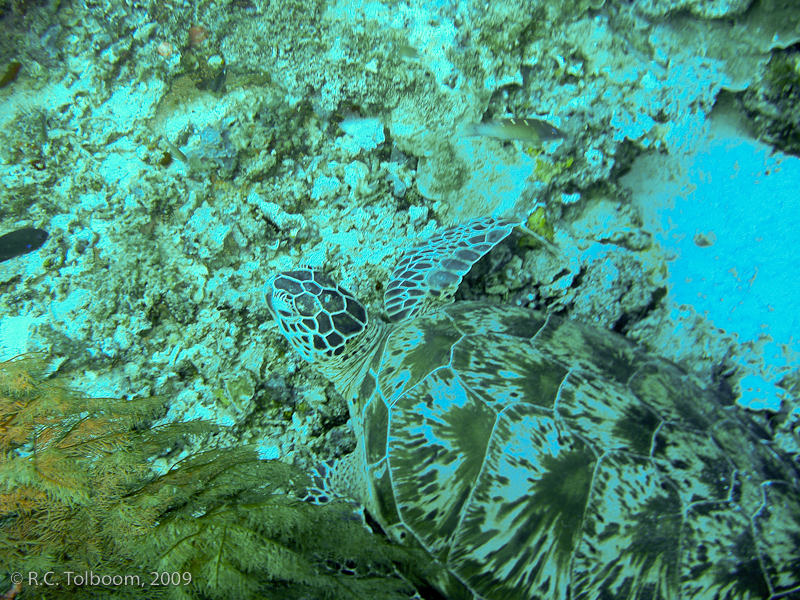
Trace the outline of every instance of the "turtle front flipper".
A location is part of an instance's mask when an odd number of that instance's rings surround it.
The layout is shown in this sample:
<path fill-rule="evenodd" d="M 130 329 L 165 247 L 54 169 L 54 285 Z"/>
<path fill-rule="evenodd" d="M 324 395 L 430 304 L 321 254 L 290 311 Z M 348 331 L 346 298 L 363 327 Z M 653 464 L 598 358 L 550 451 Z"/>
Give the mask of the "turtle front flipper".
<path fill-rule="evenodd" d="M 449 303 L 465 275 L 477 261 L 508 236 L 517 224 L 505 220 L 488 217 L 483 217 L 447 229 L 405 252 L 393 273 L 384 295 L 385 308 L 391 321 L 397 322 L 418 314 L 428 312 L 434 307 Z"/>

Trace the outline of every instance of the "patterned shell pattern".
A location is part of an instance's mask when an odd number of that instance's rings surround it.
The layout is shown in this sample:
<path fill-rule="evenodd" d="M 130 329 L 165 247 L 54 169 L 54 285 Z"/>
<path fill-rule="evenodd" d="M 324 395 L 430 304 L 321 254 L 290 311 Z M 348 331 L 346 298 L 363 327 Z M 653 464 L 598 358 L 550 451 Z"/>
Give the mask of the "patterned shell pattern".
<path fill-rule="evenodd" d="M 618 334 L 516 307 L 469 301 L 419 311 L 391 326 L 371 330 L 380 341 L 368 355 L 350 405 L 361 439 L 357 451 L 366 474 L 363 504 L 392 537 L 423 546 L 442 568 L 435 584 L 448 599 L 481 598 L 485 600 L 576 599 L 758 599 L 800 597 L 800 491 L 797 467 L 766 440 L 768 436 L 734 407 L 692 383 L 682 370 L 668 361 L 645 354 Z M 339 289 L 329 277 L 313 271 L 314 285 Z"/>

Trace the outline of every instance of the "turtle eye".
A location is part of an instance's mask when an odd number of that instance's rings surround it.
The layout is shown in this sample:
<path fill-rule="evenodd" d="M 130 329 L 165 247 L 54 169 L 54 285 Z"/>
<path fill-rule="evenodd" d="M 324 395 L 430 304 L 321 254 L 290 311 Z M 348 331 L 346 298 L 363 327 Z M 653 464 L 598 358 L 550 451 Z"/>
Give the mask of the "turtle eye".
<path fill-rule="evenodd" d="M 332 316 L 335 331 L 345 337 L 351 337 L 359 332 L 364 328 L 363 324 L 359 322 L 347 313 L 339 313 Z"/>
<path fill-rule="evenodd" d="M 342 336 L 335 332 L 331 332 L 327 337 L 326 340 L 329 346 L 334 348 L 339 346 L 343 344 L 344 340 Z"/>

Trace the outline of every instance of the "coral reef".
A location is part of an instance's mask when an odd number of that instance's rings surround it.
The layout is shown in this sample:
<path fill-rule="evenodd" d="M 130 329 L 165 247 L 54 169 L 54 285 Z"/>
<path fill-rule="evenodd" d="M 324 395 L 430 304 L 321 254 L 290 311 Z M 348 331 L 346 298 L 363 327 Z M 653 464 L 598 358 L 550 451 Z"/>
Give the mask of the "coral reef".
<path fill-rule="evenodd" d="M 490 258 L 462 293 L 544 308 L 619 330 L 685 366 L 713 387 L 736 353 L 754 365 L 764 364 L 760 341 L 734 338 L 739 310 L 724 336 L 710 314 L 688 315 L 695 298 L 676 296 L 668 281 L 682 258 L 667 250 L 648 227 L 646 207 L 663 211 L 674 227 L 668 235 L 692 239 L 698 232 L 656 192 L 635 203 L 621 178 L 645 159 L 647 180 L 669 181 L 707 132 L 721 98 L 742 95 L 756 131 L 773 146 L 795 152 L 796 43 L 800 39 L 795 6 L 785 0 L 608 0 L 496 2 L 351 2 L 232 0 L 177 10 L 169 3 L 108 0 L 101 12 L 90 3 L 4 1 L 0 6 L 4 34 L 0 40 L 0 235 L 30 227 L 50 234 L 41 249 L 0 262 L 0 360 L 30 351 L 45 351 L 79 391 L 92 396 L 170 399 L 153 423 L 156 428 L 204 419 L 220 427 L 219 451 L 249 446 L 260 456 L 304 469 L 352 450 L 355 443 L 343 398 L 287 350 L 267 312 L 261 289 L 270 274 L 302 263 L 327 270 L 377 312 L 382 304 L 383 287 L 401 251 L 445 226 L 476 216 L 505 215 L 530 223 L 560 250 L 554 254 L 542 246 L 504 249 L 508 256 Z M 565 138 L 541 145 L 466 135 L 469 124 L 513 118 L 533 118 L 555 125 Z M 797 241 L 796 236 L 750 257 L 737 273 L 769 263 Z M 765 335 L 777 314 L 800 314 L 794 297 L 784 294 L 776 312 L 761 311 Z M 781 411 L 797 411 L 780 435 L 792 441 L 800 418 L 796 396 L 786 392 Z M 800 365 L 792 339 L 775 339 L 785 349 L 787 377 Z M 202 450 L 202 439 L 185 437 L 187 452 Z M 755 196 L 755 183 L 741 188 L 742 197 Z M 713 228 L 720 248 L 725 230 Z M 789 230 L 772 223 L 765 232 Z"/>
<path fill-rule="evenodd" d="M 742 98 L 743 105 L 753 118 L 755 130 L 759 137 L 768 141 L 776 147 L 786 152 L 800 157 L 800 52 L 795 47 L 774 52 L 762 78 L 747 90 Z"/>

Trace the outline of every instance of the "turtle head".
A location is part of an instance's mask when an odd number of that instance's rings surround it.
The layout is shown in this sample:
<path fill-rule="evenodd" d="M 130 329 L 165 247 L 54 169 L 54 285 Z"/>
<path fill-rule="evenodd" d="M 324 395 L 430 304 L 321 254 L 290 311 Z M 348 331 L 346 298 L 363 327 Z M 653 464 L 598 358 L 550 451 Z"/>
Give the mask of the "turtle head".
<path fill-rule="evenodd" d="M 347 290 L 322 272 L 309 269 L 300 269 L 277 274 L 270 278 L 265 287 L 267 304 L 281 332 L 297 352 L 305 359 L 312 362 L 320 362 L 341 356 L 345 352 L 347 343 L 366 329 L 368 320 L 365 307 Z"/>

